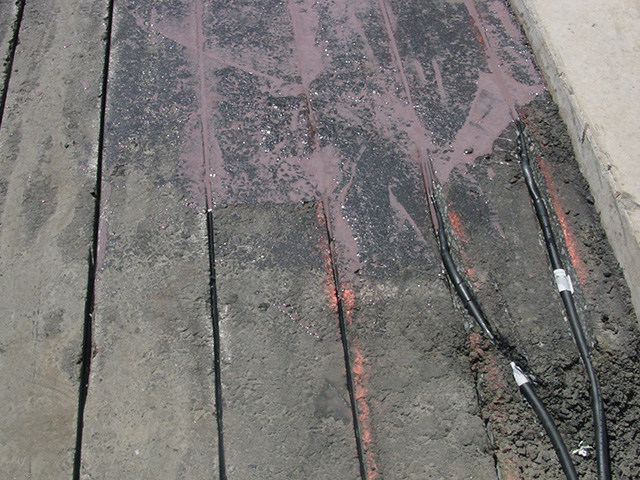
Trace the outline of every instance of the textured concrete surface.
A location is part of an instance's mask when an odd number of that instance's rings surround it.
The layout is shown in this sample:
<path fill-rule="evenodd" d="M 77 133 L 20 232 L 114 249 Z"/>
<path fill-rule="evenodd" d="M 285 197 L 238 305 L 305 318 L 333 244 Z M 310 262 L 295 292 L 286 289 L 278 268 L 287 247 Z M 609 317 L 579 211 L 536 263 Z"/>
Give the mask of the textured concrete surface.
<path fill-rule="evenodd" d="M 638 468 L 635 421 L 640 411 L 637 353 L 640 337 L 625 284 L 597 222 L 583 178 L 577 174 L 567 139 L 515 19 L 502 0 L 351 0 L 347 2 L 256 0 L 125 0 L 116 2 L 105 112 L 100 109 L 107 4 L 28 2 L 0 137 L 0 305 L 5 313 L 0 319 L 0 430 L 1 466 L 16 478 L 43 476 L 69 479 L 75 453 L 82 478 L 218 478 L 224 469 L 233 478 L 359 478 L 363 480 L 419 478 L 562 478 L 553 450 L 510 377 L 508 362 L 514 354 L 524 361 L 572 450 L 593 438 L 586 383 L 565 324 L 517 160 L 512 119 L 520 116 L 528 125 L 542 189 L 547 193 L 564 259 L 574 267 L 579 306 L 594 349 L 611 426 L 615 475 L 630 478 Z M 430 160 L 435 168 L 456 258 L 509 347 L 495 348 L 480 338 L 444 276 L 424 194 L 421 166 Z M 81 449 L 74 453 L 79 369 L 91 241 L 98 244 L 89 387 Z M 211 312 L 207 211 L 211 212 L 219 297 L 220 339 Z M 345 369 L 336 299 L 341 298 L 350 371 Z M 92 238 L 96 178 L 101 183 L 99 232 Z M 594 471 L 594 459 L 574 456 L 583 477 Z M 217 346 L 222 353 L 221 378 L 214 377 Z M 103 143 L 97 146 L 100 114 L 105 118 Z M 362 455 L 358 457 L 354 422 L 360 434 Z M 95 158 L 103 159 L 98 179 Z"/>
<path fill-rule="evenodd" d="M 259 206 L 215 208 L 216 269 L 219 297 L 222 375 L 226 469 L 229 479 L 294 478 L 359 479 L 359 468 L 351 409 L 345 374 L 345 364 L 330 273 L 327 269 L 327 233 L 315 204 Z"/>
<path fill-rule="evenodd" d="M 589 183 L 607 235 L 627 278 L 636 310 L 640 310 L 640 163 L 638 159 L 638 134 L 640 122 L 637 112 L 640 101 L 640 5 L 632 0 L 617 0 L 605 3 L 594 0 L 557 3 L 551 0 L 514 0 L 510 3 L 526 31 L 543 72 L 569 130 L 582 172 Z"/>
<path fill-rule="evenodd" d="M 106 12 L 104 2 L 33 1 L 26 7 L 0 134 L 0 309 L 3 313 L 0 319 L 0 414 L 3 420 L 0 439 L 0 470 L 6 478 L 70 478 L 73 467 L 77 411 L 79 362 L 81 351 L 89 253 L 92 240 L 93 190 L 98 139 L 99 95 L 101 84 L 104 28 L 101 21 Z"/>
<path fill-rule="evenodd" d="M 187 91 L 177 91 L 175 87 L 181 68 L 190 58 L 184 51 L 145 35 L 139 27 L 131 4 L 118 3 L 114 15 L 112 53 L 104 151 L 103 186 L 94 319 L 94 355 L 85 415 L 82 463 L 82 478 L 210 478 L 216 475 L 218 462 L 217 433 L 214 399 L 213 350 L 212 327 L 209 304 L 209 281 L 206 224 L 203 210 L 193 209 L 185 201 L 185 182 L 176 175 L 180 144 L 174 135 L 190 110 L 198 107 Z M 177 17 L 186 3 L 175 2 Z M 149 5 L 140 1 L 139 9 Z"/>
<path fill-rule="evenodd" d="M 421 268 L 407 268 L 399 270 L 396 275 L 363 283 L 351 290 L 356 300 L 350 311 L 353 365 L 356 381 L 356 393 L 360 401 L 360 418 L 365 440 L 365 458 L 372 478 L 385 479 L 421 478 L 429 479 L 452 478 L 498 478 L 491 444 L 478 408 L 472 372 L 468 371 L 467 358 L 458 354 L 465 349 L 466 339 L 464 322 L 446 321 L 456 318 L 449 294 L 438 275 L 440 266 L 431 264 Z"/>
<path fill-rule="evenodd" d="M 12 2 L 2 2 L 0 5 L 0 60 L 1 64 L 0 71 L 0 111 L 1 109 L 1 104 L 4 99 L 7 76 L 11 53 L 11 45 L 14 35 L 15 29 L 15 25 L 17 18 L 17 10 L 16 5 Z M 0 125 L 3 122 L 0 116 Z"/>
<path fill-rule="evenodd" d="M 0 5 L 0 53 L 3 63 L 9 53 L 9 44 L 13 36 L 17 11 L 16 6 L 13 2 L 2 2 Z M 4 74 L 4 67 L 3 72 Z"/>

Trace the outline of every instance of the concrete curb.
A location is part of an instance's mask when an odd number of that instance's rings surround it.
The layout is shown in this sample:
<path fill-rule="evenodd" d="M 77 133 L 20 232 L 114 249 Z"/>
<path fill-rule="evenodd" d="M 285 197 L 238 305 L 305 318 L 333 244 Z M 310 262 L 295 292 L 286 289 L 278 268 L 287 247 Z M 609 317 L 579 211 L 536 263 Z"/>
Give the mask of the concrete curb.
<path fill-rule="evenodd" d="M 640 311 L 640 163 L 634 160 L 634 143 L 640 124 L 635 112 L 640 103 L 640 30 L 632 26 L 640 19 L 640 7 L 629 0 L 616 0 L 612 3 L 602 4 L 589 0 L 559 5 L 551 0 L 511 0 L 511 5 L 526 33 L 541 69 L 568 129 L 581 171 L 589 183 L 601 221 L 616 256 L 624 271 L 636 312 Z"/>

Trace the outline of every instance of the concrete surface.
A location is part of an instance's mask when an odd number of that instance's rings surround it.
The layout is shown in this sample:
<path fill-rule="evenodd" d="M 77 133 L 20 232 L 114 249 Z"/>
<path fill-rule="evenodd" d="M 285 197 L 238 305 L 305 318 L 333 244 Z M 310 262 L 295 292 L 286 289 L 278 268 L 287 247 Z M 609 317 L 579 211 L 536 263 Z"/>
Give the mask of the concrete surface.
<path fill-rule="evenodd" d="M 15 27 L 17 16 L 17 10 L 16 5 L 12 2 L 2 2 L 0 5 L 0 58 L 2 61 L 2 66 L 0 69 L 0 110 L 1 112 L 6 99 L 5 95 L 7 82 L 7 74 L 9 70 L 9 64 L 11 61 L 11 44 L 14 37 Z M 1 113 L 0 115 L 0 126 L 2 122 Z"/>
<path fill-rule="evenodd" d="M 99 97 L 102 73 L 105 2 L 59 1 L 30 1 L 26 7 L 0 134 L 0 301 L 0 416 L 3 420 L 0 448 L 0 470 L 4 478 L 70 478 L 73 470 L 79 383 L 78 379 L 82 340 L 89 254 L 92 241 L 93 196 L 100 110 Z"/>
<path fill-rule="evenodd" d="M 223 410 L 229 477 L 308 475 L 357 477 L 347 406 L 337 401 L 345 392 L 340 351 L 328 339 L 320 344 L 304 331 L 298 347 L 290 337 L 283 342 L 275 332 L 296 332 L 295 315 L 312 325 L 327 319 L 327 296 L 317 284 L 322 247 L 300 227 L 291 207 L 281 207 L 278 215 L 257 205 L 267 200 L 286 205 L 304 199 L 323 198 L 334 226 L 341 275 L 351 280 L 362 276 L 354 296 L 370 296 L 367 311 L 354 312 L 349 334 L 359 385 L 356 394 L 366 450 L 367 478 L 400 478 L 404 473 L 432 478 L 451 475 L 466 479 L 481 471 L 486 479 L 496 475 L 489 444 L 477 407 L 472 375 L 457 353 L 464 345 L 463 324 L 453 322 L 440 333 L 443 341 L 420 347 L 423 329 L 435 329 L 440 319 L 455 317 L 445 285 L 437 278 L 439 263 L 433 240 L 416 229 L 427 226 L 418 165 L 428 134 L 408 102 L 396 51 L 387 45 L 391 27 L 377 2 L 322 6 L 309 2 L 248 2 L 242 5 L 174 0 L 166 3 L 143 1 L 116 4 L 107 108 L 101 228 L 95 318 L 95 352 L 85 422 L 82 474 L 96 477 L 100 472 L 151 477 L 163 460 L 166 468 L 187 477 L 215 471 L 214 405 L 207 350 L 211 333 L 205 324 L 206 236 L 201 223 L 210 194 L 215 203 L 248 204 L 235 215 L 214 207 L 214 225 L 220 236 L 217 282 L 220 288 Z M 450 28 L 439 20 L 444 14 L 456 29 L 458 41 L 441 45 L 448 105 L 457 112 L 453 121 L 439 101 L 429 105 L 438 115 L 426 115 L 446 142 L 466 120 L 474 84 L 462 67 L 473 64 L 475 75 L 484 62 L 464 5 L 438 5 L 423 20 L 437 23 L 433 36 Z M 414 69 L 432 71 L 433 52 L 413 60 Z M 283 232 L 300 235 L 298 247 L 278 241 Z M 421 8 L 417 2 L 401 14 L 406 25 Z M 430 315 L 410 321 L 398 318 L 407 308 L 417 318 L 431 306 Z M 298 257 L 313 259 L 315 272 L 306 272 Z M 417 71 L 411 79 L 437 85 L 434 75 L 423 81 Z M 424 266 L 412 266 L 416 257 L 430 259 Z M 254 314 L 264 321 L 245 325 Z M 426 87 L 417 98 L 428 101 Z M 426 434 L 430 454 L 423 455 Z M 419 285 L 428 285 L 426 298 Z"/>
<path fill-rule="evenodd" d="M 226 467 L 228 479 L 296 478 L 359 479 L 359 466 L 354 433 L 354 426 L 345 374 L 345 364 L 333 291 L 326 263 L 327 234 L 315 204 L 283 205 L 266 204 L 257 208 L 253 206 L 222 207 L 214 209 L 218 292 L 219 296 L 224 432 Z"/>
<path fill-rule="evenodd" d="M 12 2 L 2 2 L 0 5 L 0 54 L 4 64 L 4 62 L 9 53 L 9 45 L 13 37 L 16 17 L 16 5 Z M 4 84 L 4 76 L 5 70 L 3 67 L 2 71 L 3 75 L 2 80 L 2 84 Z"/>
<path fill-rule="evenodd" d="M 640 129 L 640 118 L 637 113 L 640 101 L 640 4 L 633 0 L 559 2 L 551 0 L 511 0 L 512 7 L 523 25 L 547 81 L 569 130 L 582 172 L 589 183 L 607 235 L 627 278 L 636 310 L 640 312 L 640 162 L 638 158 L 638 133 Z"/>
<path fill-rule="evenodd" d="M 359 478 L 365 480 L 468 478 L 563 478 L 549 443 L 510 377 L 508 361 L 516 353 L 527 365 L 571 449 L 592 438 L 587 387 L 563 318 L 515 152 L 513 119 L 517 114 L 527 121 L 564 258 L 576 271 L 579 307 L 590 336 L 611 423 L 614 469 L 618 478 L 632 478 L 640 466 L 635 420 L 640 416 L 639 335 L 627 288 L 601 231 L 560 122 L 514 18 L 502 0 L 355 0 L 328 3 L 311 0 L 128 0 L 116 1 L 105 112 L 100 109 L 107 2 L 93 3 L 28 1 L 0 133 L 0 401 L 0 468 L 17 478 L 70 478 L 73 465 L 81 349 L 91 242 L 98 243 L 89 387 L 77 478 L 219 478 L 223 464 L 232 478 Z M 496 349 L 482 341 L 445 279 L 429 218 L 420 169 L 429 154 L 438 173 L 456 256 L 509 348 Z M 211 313 L 207 209 L 212 214 L 221 336 L 217 339 Z M 352 384 L 348 386 L 336 310 L 337 295 L 343 302 Z M 93 238 L 95 164 L 102 153 L 99 231 Z M 594 472 L 594 458 L 575 457 L 581 477 Z M 222 352 L 221 390 L 214 376 L 214 346 Z M 330 234 L 340 288 L 336 291 L 327 248 Z M 218 412 L 222 414 L 225 459 L 219 456 Z M 356 455 L 353 408 L 359 428 L 363 455 Z M 105 119 L 103 144 L 97 145 L 100 115 Z M 5 48 L 9 22 L 0 23 Z"/>
<path fill-rule="evenodd" d="M 189 111 L 198 107 L 189 93 L 172 88 L 183 66 L 191 59 L 184 51 L 147 36 L 138 26 L 128 4 L 117 2 L 114 15 L 102 182 L 101 215 L 94 316 L 94 353 L 85 416 L 81 473 L 83 478 L 212 478 L 219 468 L 213 368 L 213 337 L 209 303 L 209 281 L 206 218 L 203 211 L 191 208 L 185 201 L 185 182 L 174 173 L 180 157 L 180 144 L 174 136 Z M 179 18 L 180 9 L 172 11 Z M 179 8 L 186 4 L 174 2 Z"/>

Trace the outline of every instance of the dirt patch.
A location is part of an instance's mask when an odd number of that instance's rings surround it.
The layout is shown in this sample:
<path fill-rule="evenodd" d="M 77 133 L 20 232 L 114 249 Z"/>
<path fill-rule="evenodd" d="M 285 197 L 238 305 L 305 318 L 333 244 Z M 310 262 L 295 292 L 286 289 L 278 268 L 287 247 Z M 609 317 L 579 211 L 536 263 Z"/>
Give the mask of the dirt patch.
<path fill-rule="evenodd" d="M 636 316 L 622 271 L 613 253 L 594 207 L 587 183 L 579 170 L 565 126 L 560 120 L 556 105 L 547 97 L 542 97 L 521 112 L 530 129 L 541 159 L 542 177 L 555 180 L 547 183 L 549 193 L 556 206 L 559 223 L 563 223 L 572 234 L 572 244 L 566 247 L 580 260 L 574 264 L 582 295 L 581 306 L 590 319 L 594 344 L 592 359 L 599 373 L 609 425 L 614 478 L 634 478 L 640 469 L 640 452 L 635 421 L 640 415 L 640 378 L 637 374 L 638 370 L 640 338 Z M 586 471 L 593 475 L 593 460 L 582 464 Z M 579 378 L 576 387 L 584 390 L 584 379 Z M 550 391 L 554 390 L 556 382 L 550 382 Z"/>
<path fill-rule="evenodd" d="M 535 387 L 558 425 L 570 451 L 580 452 L 572 455 L 581 478 L 596 478 L 596 462 L 592 452 L 593 432 L 587 381 L 556 291 L 537 223 L 516 155 L 515 129 L 510 125 L 495 142 L 492 153 L 454 171 L 444 190 L 451 226 L 457 242 L 457 255 L 490 320 L 513 349 L 511 354 L 526 366 L 535 382 Z M 637 368 L 639 335 L 628 289 L 602 229 L 585 181 L 579 172 L 565 128 L 549 96 L 544 94 L 520 112 L 530 129 L 537 174 L 541 186 L 548 194 L 549 205 L 555 212 L 554 224 L 556 236 L 560 241 L 563 258 L 577 287 L 576 300 L 588 336 L 593 345 L 592 360 L 598 372 L 608 419 L 614 478 L 630 478 L 638 468 L 638 453 L 632 421 L 639 413 Z M 468 343 L 469 359 L 477 381 L 477 391 L 482 413 L 495 443 L 497 459 L 503 478 L 564 478 L 550 444 L 534 414 L 522 399 L 511 377 L 506 356 L 490 347 L 472 333 Z"/>

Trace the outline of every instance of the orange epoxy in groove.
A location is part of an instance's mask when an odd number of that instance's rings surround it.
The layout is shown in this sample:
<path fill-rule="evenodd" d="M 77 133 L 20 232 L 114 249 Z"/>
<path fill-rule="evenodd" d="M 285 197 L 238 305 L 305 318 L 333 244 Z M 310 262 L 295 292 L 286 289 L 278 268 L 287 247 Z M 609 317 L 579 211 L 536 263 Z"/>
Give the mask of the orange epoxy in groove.
<path fill-rule="evenodd" d="M 353 354 L 353 370 L 354 378 L 355 396 L 357 404 L 358 418 L 360 426 L 361 439 L 366 469 L 366 476 L 367 480 L 378 480 L 379 478 L 377 463 L 373 450 L 373 441 L 371 411 L 368 399 L 367 376 L 365 370 L 365 359 L 360 348 L 355 341 L 351 345 L 351 350 Z M 353 314 L 355 303 L 355 295 L 353 289 L 347 284 L 343 289 L 342 298 L 346 322 L 349 326 L 353 324 Z"/>
<path fill-rule="evenodd" d="M 459 216 L 449 207 L 447 211 L 451 226 L 456 237 L 463 243 L 468 243 L 468 236 L 465 229 L 463 224 Z M 444 226 L 440 227 L 444 229 Z"/>
<path fill-rule="evenodd" d="M 346 368 L 351 368 L 353 376 L 353 386 L 362 452 L 364 460 L 366 480 L 379 480 L 378 467 L 373 448 L 373 441 L 371 411 L 368 399 L 367 376 L 365 372 L 365 359 L 361 349 L 356 342 L 352 340 L 350 347 L 353 363 Z M 325 285 L 325 291 L 332 311 L 338 313 L 338 298 L 342 303 L 345 325 L 353 325 L 354 321 L 353 314 L 355 306 L 355 292 L 349 283 L 345 283 L 342 288 L 336 284 L 337 279 L 334 279 L 334 273 L 332 255 L 329 244 L 323 244 L 322 249 L 324 256 L 326 276 Z M 322 203 L 318 203 L 316 213 L 319 224 L 325 227 L 327 220 Z M 331 232 L 330 227 L 327 232 Z M 333 241 L 329 237 L 329 242 Z"/>
<path fill-rule="evenodd" d="M 587 268 L 580 256 L 578 250 L 578 245 L 567 215 L 557 192 L 557 188 L 554 188 L 555 183 L 553 177 L 552 167 L 541 158 L 537 157 L 537 161 L 542 175 L 546 184 L 552 206 L 558 219 L 569 255 L 579 281 L 582 286 L 586 284 L 588 275 Z"/>

